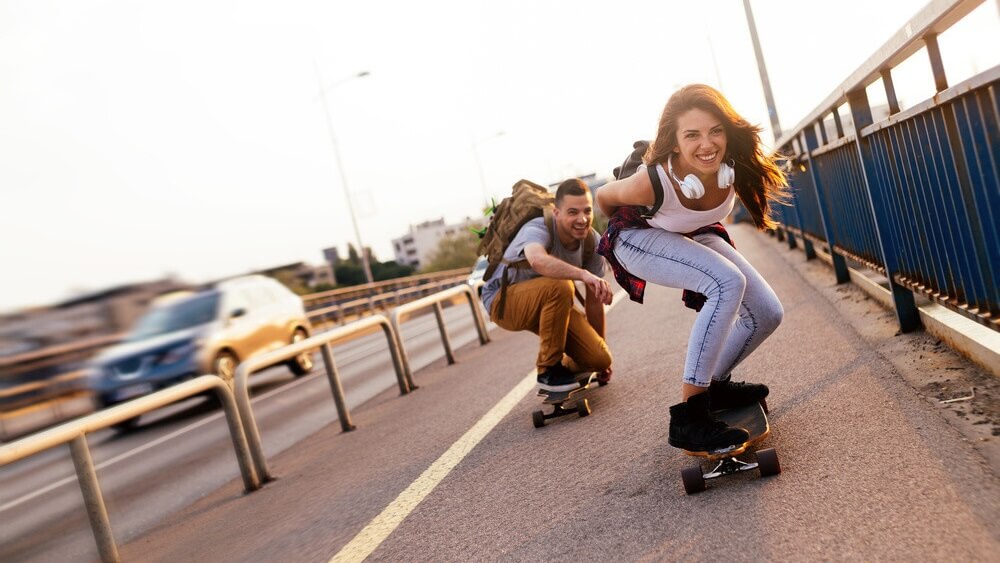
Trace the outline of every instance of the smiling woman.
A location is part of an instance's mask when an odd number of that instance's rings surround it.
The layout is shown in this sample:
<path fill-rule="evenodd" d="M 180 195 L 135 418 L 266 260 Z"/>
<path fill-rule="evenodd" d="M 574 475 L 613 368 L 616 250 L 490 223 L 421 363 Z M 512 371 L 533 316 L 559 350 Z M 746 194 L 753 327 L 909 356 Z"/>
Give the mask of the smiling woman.
<path fill-rule="evenodd" d="M 759 138 L 760 129 L 746 121 L 717 90 L 703 84 L 688 85 L 672 95 L 662 113 L 655 140 L 648 147 L 638 172 L 602 186 L 597 193 L 598 205 L 612 219 L 597 251 L 609 260 L 620 284 L 630 292 L 630 297 L 641 304 L 646 281 L 686 290 L 685 303 L 700 312 L 689 337 L 682 387 L 682 402 L 670 408 L 669 444 L 686 450 L 709 451 L 742 444 L 750 438 L 744 429 L 726 425 L 712 411 L 757 403 L 769 394 L 766 385 L 730 381 L 732 370 L 778 327 L 783 314 L 781 304 L 767 282 L 735 249 L 721 221 L 729 214 L 738 195 L 758 228 L 772 227 L 769 204 L 783 199 L 786 181 L 773 156 L 766 155 Z M 655 210 L 645 208 L 655 201 L 663 203 Z"/>

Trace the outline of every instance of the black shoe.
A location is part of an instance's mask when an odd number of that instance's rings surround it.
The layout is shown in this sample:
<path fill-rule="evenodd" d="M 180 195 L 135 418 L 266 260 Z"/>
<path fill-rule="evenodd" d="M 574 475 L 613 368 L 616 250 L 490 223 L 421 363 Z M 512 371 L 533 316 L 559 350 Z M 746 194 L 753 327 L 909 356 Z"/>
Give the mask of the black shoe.
<path fill-rule="evenodd" d="M 758 403 L 768 396 L 769 390 L 767 385 L 742 382 L 735 382 L 728 380 L 713 380 L 710 385 L 708 393 L 710 400 L 710 408 L 714 411 L 741 407 Z"/>
<path fill-rule="evenodd" d="M 691 451 L 713 451 L 743 444 L 749 440 L 749 433 L 744 429 L 731 427 L 715 417 L 709 409 L 709 393 L 702 393 L 691 397 L 686 401 L 670 407 L 670 420 L 668 442 L 671 446 Z"/>
<path fill-rule="evenodd" d="M 545 390 L 555 392 L 571 390 L 581 386 L 575 374 L 560 363 L 546 368 L 543 372 L 538 374 L 537 378 L 538 388 Z"/>

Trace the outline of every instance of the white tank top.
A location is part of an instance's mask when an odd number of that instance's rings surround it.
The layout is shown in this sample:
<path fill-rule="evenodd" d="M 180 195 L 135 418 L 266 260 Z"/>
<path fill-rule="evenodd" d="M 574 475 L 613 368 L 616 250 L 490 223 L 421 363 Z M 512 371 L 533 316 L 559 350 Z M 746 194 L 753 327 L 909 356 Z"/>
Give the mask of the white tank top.
<path fill-rule="evenodd" d="M 725 200 L 718 207 L 707 210 L 693 210 L 683 206 L 675 191 L 673 182 L 669 178 L 661 164 L 657 164 L 656 169 L 664 189 L 664 199 L 661 207 L 652 218 L 647 220 L 650 225 L 672 232 L 682 233 L 688 233 L 710 224 L 723 221 L 731 212 L 735 203 L 735 191 L 731 186 Z M 641 165 L 640 170 L 644 169 L 646 165 Z"/>

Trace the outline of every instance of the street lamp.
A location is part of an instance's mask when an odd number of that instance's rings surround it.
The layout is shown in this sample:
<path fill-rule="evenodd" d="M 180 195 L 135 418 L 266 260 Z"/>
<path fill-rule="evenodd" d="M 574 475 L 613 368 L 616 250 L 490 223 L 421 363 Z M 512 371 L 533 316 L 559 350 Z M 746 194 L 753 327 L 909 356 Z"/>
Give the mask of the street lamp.
<path fill-rule="evenodd" d="M 481 139 L 472 141 L 472 148 L 482 188 L 485 204 L 487 207 L 491 203 L 485 178 L 484 171 L 478 149 L 478 146 L 484 142 L 497 138 L 506 134 L 504 131 L 497 131 L 496 133 Z"/>
<path fill-rule="evenodd" d="M 346 174 L 334 129 L 326 91 L 354 79 L 369 76 L 369 71 L 362 71 L 339 80 L 324 88 L 321 72 L 318 63 L 314 60 L 317 76 L 320 86 L 319 96 L 322 102 L 332 146 L 341 178 L 342 185 L 356 240 L 361 257 L 367 283 L 374 283 L 368 254 L 363 244 L 350 193 L 348 187 Z"/>
<path fill-rule="evenodd" d="M 750 5 L 749 0 L 743 0 L 744 8 L 755 54 L 763 91 L 769 114 L 774 139 L 777 140 L 781 137 L 781 128 L 762 52 L 757 33 L 755 22 Z"/>

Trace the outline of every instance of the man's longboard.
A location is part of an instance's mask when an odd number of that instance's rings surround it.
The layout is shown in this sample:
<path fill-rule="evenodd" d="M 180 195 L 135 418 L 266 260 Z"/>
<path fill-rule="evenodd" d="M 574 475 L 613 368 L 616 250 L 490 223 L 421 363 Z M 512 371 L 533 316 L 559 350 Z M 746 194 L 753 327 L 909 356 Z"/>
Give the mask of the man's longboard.
<path fill-rule="evenodd" d="M 575 413 L 581 417 L 588 416 L 591 412 L 588 400 L 583 395 L 589 390 L 596 386 L 603 386 L 607 384 L 607 380 L 600 377 L 599 372 L 582 372 L 576 377 L 580 387 L 564 391 L 550 391 L 543 389 L 539 389 L 537 395 L 543 398 L 543 405 L 550 405 L 554 408 L 549 414 L 541 410 L 533 411 L 532 416 L 534 428 L 540 428 L 545 425 L 546 420 Z"/>
<path fill-rule="evenodd" d="M 709 473 L 703 473 L 701 463 L 697 466 L 682 469 L 681 476 L 686 493 L 693 494 L 704 490 L 706 480 L 751 470 L 758 469 L 761 476 L 769 476 L 779 474 L 781 470 L 776 452 L 772 447 L 756 451 L 757 462 L 743 462 L 736 457 L 745 453 L 767 437 L 770 431 L 766 402 L 762 402 L 738 408 L 714 411 L 715 416 L 731 427 L 744 428 L 750 435 L 746 442 L 718 450 L 706 451 L 698 451 L 682 450 L 688 455 L 703 458 L 708 462 L 718 462 Z"/>

